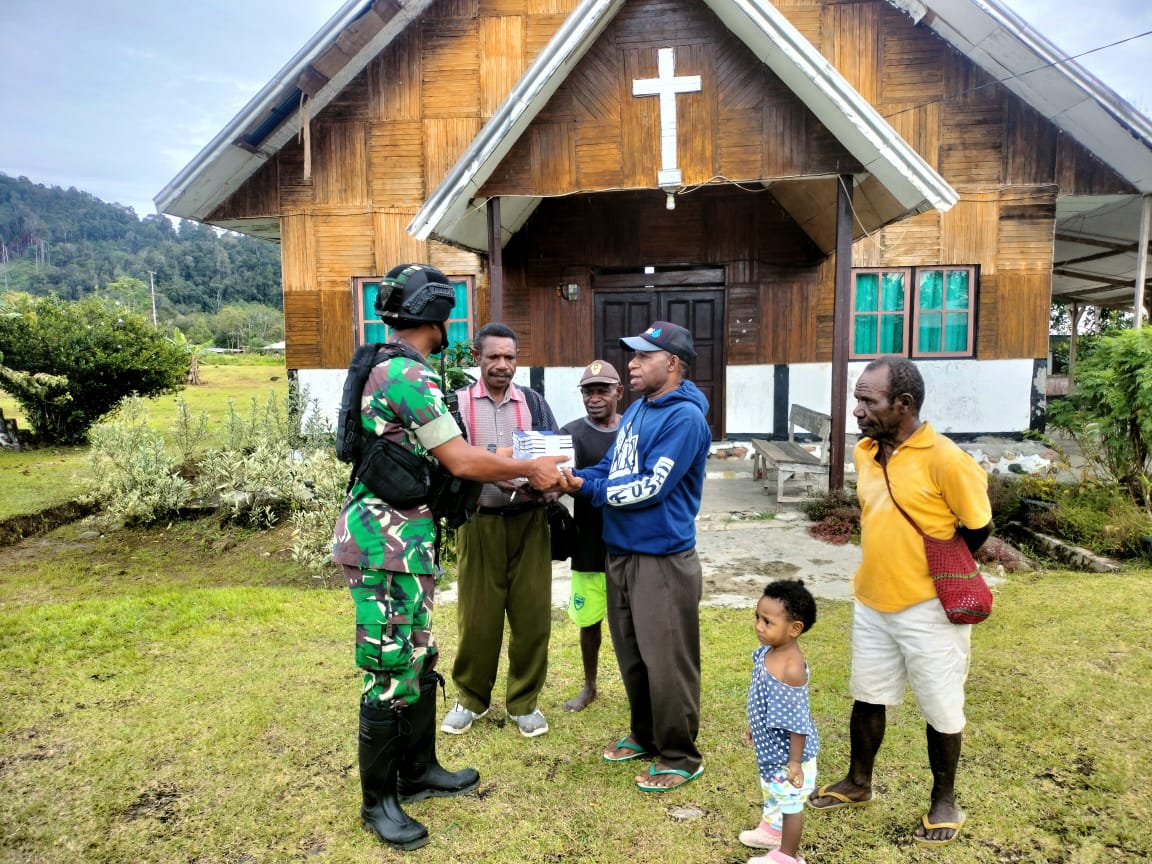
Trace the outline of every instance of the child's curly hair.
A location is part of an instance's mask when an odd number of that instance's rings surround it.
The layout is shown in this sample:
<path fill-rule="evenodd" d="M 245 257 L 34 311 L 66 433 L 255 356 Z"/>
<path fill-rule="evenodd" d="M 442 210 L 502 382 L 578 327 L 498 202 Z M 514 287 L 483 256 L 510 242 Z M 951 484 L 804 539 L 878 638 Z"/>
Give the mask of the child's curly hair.
<path fill-rule="evenodd" d="M 778 600 L 786 613 L 791 619 L 801 622 L 803 626 L 802 632 L 807 632 L 815 624 L 817 615 L 815 598 L 800 579 L 784 579 L 771 582 L 764 589 L 763 596 Z"/>

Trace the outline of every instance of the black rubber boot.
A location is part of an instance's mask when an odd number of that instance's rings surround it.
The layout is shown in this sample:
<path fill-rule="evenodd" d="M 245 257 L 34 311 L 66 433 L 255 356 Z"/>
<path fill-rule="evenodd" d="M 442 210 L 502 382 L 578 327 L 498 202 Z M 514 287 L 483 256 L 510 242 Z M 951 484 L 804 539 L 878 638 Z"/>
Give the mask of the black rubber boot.
<path fill-rule="evenodd" d="M 374 708 L 362 704 L 360 710 L 359 733 L 359 767 L 362 791 L 362 804 L 361 817 L 363 827 L 384 842 L 400 850 L 419 849 L 430 841 L 426 826 L 409 817 L 403 810 L 397 797 L 397 779 L 404 743 L 401 728 L 407 726 L 408 719 L 397 709 Z"/>
<path fill-rule="evenodd" d="M 479 786 L 479 773 L 472 767 L 453 772 L 446 771 L 438 761 L 436 753 L 436 694 L 438 682 L 442 685 L 443 679 L 438 673 L 432 672 L 421 676 L 421 697 L 415 704 L 408 707 L 403 716 L 404 746 L 397 784 L 397 790 L 401 802 L 410 803 L 430 797 L 449 797 L 465 794 Z"/>

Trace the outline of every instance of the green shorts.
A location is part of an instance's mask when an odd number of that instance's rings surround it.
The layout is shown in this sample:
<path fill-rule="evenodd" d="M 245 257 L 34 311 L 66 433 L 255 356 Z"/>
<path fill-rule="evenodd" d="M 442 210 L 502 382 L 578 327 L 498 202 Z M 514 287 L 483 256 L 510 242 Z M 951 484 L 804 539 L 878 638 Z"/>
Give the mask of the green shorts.
<path fill-rule="evenodd" d="M 590 572 L 573 570 L 571 574 L 571 592 L 568 607 L 569 618 L 581 628 L 596 624 L 603 620 L 606 612 L 606 595 L 605 574 L 601 572 Z"/>

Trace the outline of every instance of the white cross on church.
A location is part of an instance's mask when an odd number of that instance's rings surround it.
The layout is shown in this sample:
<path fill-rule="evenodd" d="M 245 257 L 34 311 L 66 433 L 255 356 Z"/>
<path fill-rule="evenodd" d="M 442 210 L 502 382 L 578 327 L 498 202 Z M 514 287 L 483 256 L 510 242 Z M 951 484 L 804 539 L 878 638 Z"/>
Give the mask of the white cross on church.
<path fill-rule="evenodd" d="M 658 185 L 662 187 L 680 185 L 681 173 L 677 165 L 677 140 L 676 95 L 680 93 L 698 92 L 702 90 L 701 76 L 697 75 L 676 77 L 674 71 L 674 48 L 659 48 L 658 53 L 658 77 L 654 79 L 633 79 L 633 93 L 634 97 L 659 95 L 661 152 L 662 166 L 658 173 Z"/>

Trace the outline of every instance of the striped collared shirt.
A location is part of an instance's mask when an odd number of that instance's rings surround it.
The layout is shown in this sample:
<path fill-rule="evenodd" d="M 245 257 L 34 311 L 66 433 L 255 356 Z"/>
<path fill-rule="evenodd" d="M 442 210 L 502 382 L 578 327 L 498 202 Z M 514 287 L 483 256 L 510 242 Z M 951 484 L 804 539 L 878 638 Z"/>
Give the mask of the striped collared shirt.
<path fill-rule="evenodd" d="M 482 447 L 513 447 L 513 433 L 518 430 L 527 431 L 532 429 L 531 412 L 523 392 L 514 384 L 510 384 L 501 402 L 497 404 L 482 380 L 460 392 L 459 407 L 470 444 Z M 479 505 L 485 507 L 501 507 L 511 503 L 511 493 L 500 488 L 494 484 L 485 484 L 479 500 Z"/>

